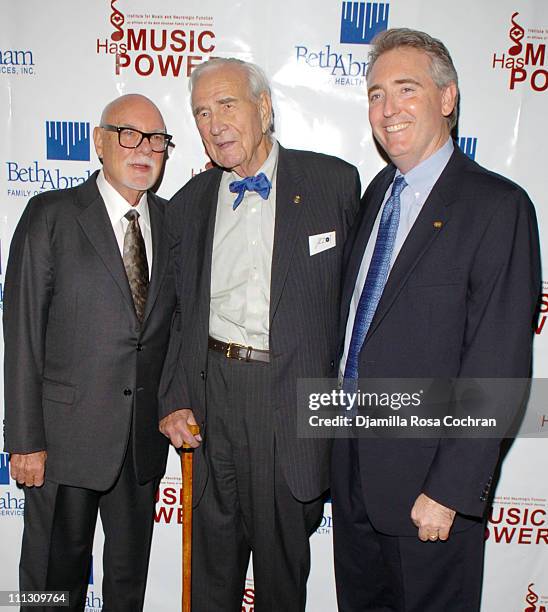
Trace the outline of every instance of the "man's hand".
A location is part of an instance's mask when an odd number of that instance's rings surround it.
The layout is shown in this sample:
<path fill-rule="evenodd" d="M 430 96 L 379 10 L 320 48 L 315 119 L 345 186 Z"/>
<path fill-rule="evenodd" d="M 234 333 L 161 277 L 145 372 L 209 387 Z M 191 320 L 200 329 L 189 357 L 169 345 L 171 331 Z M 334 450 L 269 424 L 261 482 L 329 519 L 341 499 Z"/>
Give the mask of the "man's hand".
<path fill-rule="evenodd" d="M 450 530 L 453 523 L 456 512 L 450 508 L 446 507 L 430 498 L 426 495 L 421 493 L 416 500 L 411 511 L 411 518 L 413 522 L 418 529 L 418 538 L 424 542 L 429 541 L 443 540 L 444 541 L 448 539 Z"/>
<path fill-rule="evenodd" d="M 168 438 L 175 448 L 181 448 L 184 441 L 193 448 L 197 448 L 202 440 L 199 434 L 195 436 L 191 434 L 188 426 L 197 424 L 191 409 L 180 409 L 168 415 L 161 420 L 159 426 L 160 432 Z"/>
<path fill-rule="evenodd" d="M 34 453 L 24 454 L 11 454 L 10 459 L 10 469 L 12 478 L 20 484 L 25 485 L 30 487 L 35 486 L 42 486 L 44 482 L 45 467 L 47 456 L 47 451 L 39 451 Z"/>

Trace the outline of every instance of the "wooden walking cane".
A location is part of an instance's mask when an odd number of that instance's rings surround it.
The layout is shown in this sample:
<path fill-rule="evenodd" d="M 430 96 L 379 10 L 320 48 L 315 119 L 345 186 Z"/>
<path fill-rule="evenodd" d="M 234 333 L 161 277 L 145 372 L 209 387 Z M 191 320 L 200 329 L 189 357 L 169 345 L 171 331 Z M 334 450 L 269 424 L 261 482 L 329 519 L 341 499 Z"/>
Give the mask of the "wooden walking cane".
<path fill-rule="evenodd" d="M 183 542 L 182 565 L 182 612 L 191 612 L 191 567 L 192 545 L 192 504 L 193 454 L 194 449 L 190 445 L 184 442 L 181 452 L 181 465 L 183 490 L 182 513 L 182 521 L 183 527 L 182 534 Z M 189 425 L 189 429 L 193 436 L 199 433 L 199 425 Z"/>

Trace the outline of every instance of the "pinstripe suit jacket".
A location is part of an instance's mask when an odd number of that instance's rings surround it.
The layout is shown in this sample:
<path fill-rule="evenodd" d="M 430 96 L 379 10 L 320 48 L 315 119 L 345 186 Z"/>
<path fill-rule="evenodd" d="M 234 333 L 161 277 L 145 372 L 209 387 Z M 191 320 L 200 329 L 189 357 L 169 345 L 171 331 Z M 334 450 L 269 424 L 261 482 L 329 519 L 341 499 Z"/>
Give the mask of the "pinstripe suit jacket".
<path fill-rule="evenodd" d="M 276 214 L 270 297 L 270 344 L 273 387 L 271 393 L 277 412 L 275 436 L 282 469 L 293 494 L 302 501 L 314 499 L 329 487 L 329 440 L 297 439 L 297 410 L 296 387 L 298 378 L 320 378 L 336 374 L 338 312 L 339 308 L 343 243 L 359 206 L 360 184 L 357 169 L 340 159 L 310 152 L 287 150 L 280 147 L 277 176 Z M 207 435 L 207 408 L 205 398 L 205 380 L 207 373 L 208 338 L 212 250 L 218 193 L 222 170 L 214 168 L 195 177 L 175 195 L 168 206 L 168 225 L 173 234 L 178 300 L 178 315 L 175 319 L 160 392 L 161 417 L 179 408 L 190 407 Z M 309 252 L 308 236 L 336 231 L 336 246 L 312 257 Z M 195 456 L 195 502 L 199 500 L 207 476 L 200 451 Z M 300 202 L 294 203 L 296 194 L 300 196 Z"/>

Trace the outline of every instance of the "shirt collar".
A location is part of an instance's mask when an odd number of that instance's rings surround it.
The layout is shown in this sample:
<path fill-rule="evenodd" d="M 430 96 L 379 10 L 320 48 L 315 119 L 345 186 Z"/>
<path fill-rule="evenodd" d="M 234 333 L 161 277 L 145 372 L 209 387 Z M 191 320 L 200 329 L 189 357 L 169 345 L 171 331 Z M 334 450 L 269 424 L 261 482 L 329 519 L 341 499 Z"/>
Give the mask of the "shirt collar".
<path fill-rule="evenodd" d="M 144 225 L 150 229 L 150 218 L 146 191 L 141 197 L 138 204 L 133 207 L 129 204 L 105 178 L 103 170 L 101 168 L 96 180 L 98 188 L 103 200 L 112 225 L 120 222 L 131 208 L 135 209 L 139 214 L 139 223 Z"/>
<path fill-rule="evenodd" d="M 404 175 L 406 183 L 410 188 L 412 192 L 422 193 L 426 191 L 430 191 L 438 179 L 448 162 L 453 152 L 454 148 L 453 140 L 450 136 L 445 144 L 433 154 Z M 401 175 L 401 171 L 397 170 L 395 177 Z"/>

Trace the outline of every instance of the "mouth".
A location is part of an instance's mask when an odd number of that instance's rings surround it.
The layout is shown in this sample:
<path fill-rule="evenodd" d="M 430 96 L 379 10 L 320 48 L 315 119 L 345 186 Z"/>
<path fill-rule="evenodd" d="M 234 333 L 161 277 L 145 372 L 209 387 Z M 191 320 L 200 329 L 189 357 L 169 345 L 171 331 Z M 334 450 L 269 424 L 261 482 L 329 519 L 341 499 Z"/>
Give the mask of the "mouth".
<path fill-rule="evenodd" d="M 385 129 L 388 133 L 396 133 L 402 131 L 406 129 L 410 126 L 410 122 L 401 122 L 403 123 L 393 124 L 395 125 L 386 126 Z"/>
<path fill-rule="evenodd" d="M 218 143 L 217 142 L 216 147 L 220 149 L 220 150 L 224 150 L 228 148 L 234 144 L 234 141 L 226 141 L 228 142 Z"/>
<path fill-rule="evenodd" d="M 153 165 L 149 163 L 143 161 L 139 161 L 137 162 L 132 162 L 128 164 L 129 167 L 139 172 L 149 172 L 152 168 L 153 170 Z"/>

